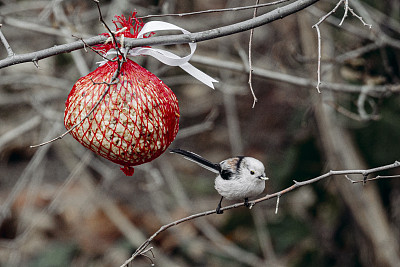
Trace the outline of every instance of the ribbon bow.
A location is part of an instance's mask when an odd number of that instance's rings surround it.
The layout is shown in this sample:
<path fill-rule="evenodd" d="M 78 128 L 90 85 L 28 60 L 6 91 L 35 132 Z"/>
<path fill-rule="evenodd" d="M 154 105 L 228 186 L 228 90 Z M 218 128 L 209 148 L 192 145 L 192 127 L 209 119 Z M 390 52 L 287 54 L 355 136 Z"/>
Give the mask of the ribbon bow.
<path fill-rule="evenodd" d="M 148 47 L 139 47 L 131 48 L 127 53 L 132 56 L 147 55 L 151 56 L 155 58 L 161 62 L 167 65 L 174 66 L 178 66 L 195 78 L 201 82 L 214 89 L 213 82 L 218 82 L 218 81 L 201 71 L 189 63 L 188 63 L 194 53 L 196 49 L 197 45 L 196 43 L 188 43 L 190 48 L 191 53 L 185 57 L 181 57 L 171 52 L 165 50 Z M 151 32 L 166 30 L 178 30 L 185 34 L 189 34 L 190 32 L 182 28 L 170 23 L 159 21 L 152 21 L 145 24 L 138 34 L 137 38 L 143 38 L 144 35 Z M 114 50 L 109 50 L 105 56 L 118 53 Z M 106 61 L 100 61 L 100 66 L 106 64 Z M 121 52 L 124 52 L 123 47 Z"/>

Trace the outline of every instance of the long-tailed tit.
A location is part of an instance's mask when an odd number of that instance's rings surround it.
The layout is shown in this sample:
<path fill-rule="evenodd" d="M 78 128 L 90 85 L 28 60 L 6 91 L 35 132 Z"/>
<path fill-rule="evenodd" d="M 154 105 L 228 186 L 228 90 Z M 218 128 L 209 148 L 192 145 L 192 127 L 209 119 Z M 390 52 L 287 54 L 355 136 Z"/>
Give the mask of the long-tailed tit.
<path fill-rule="evenodd" d="M 222 197 L 216 209 L 217 214 L 222 214 L 221 208 L 221 204 L 224 197 L 230 200 L 235 200 L 244 199 L 245 205 L 246 207 L 250 207 L 248 199 L 256 196 L 262 193 L 265 188 L 265 180 L 269 179 L 265 174 L 265 169 L 263 163 L 256 159 L 251 157 L 246 157 L 240 156 L 227 159 L 219 163 L 213 163 L 202 157 L 194 153 L 180 149 L 173 149 L 169 152 L 183 155 L 185 158 L 196 163 L 205 168 L 215 173 L 219 174 L 215 180 L 215 188 Z"/>

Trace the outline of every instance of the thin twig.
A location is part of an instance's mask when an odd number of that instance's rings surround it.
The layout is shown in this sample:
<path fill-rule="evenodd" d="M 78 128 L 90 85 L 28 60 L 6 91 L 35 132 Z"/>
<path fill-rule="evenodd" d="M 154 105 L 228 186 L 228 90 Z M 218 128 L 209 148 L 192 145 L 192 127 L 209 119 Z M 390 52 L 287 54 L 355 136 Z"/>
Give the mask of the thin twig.
<path fill-rule="evenodd" d="M 321 35 L 320 30 L 318 25 L 316 24 L 317 25 L 312 26 L 316 28 L 318 41 L 318 58 L 317 65 L 317 83 L 316 88 L 318 93 L 320 93 L 321 77 L 321 56 L 322 58 L 321 52 L 322 48 L 321 47 Z"/>
<path fill-rule="evenodd" d="M 353 9 L 348 7 L 348 9 L 352 14 L 354 16 L 360 20 L 364 26 L 366 26 L 370 29 L 372 29 L 372 25 L 365 22 L 362 17 L 356 14 Z"/>
<path fill-rule="evenodd" d="M 351 179 L 348 175 L 345 175 L 346 179 L 353 183 L 365 183 L 365 182 L 377 180 L 382 179 L 389 179 L 400 178 L 400 175 L 396 175 L 382 176 L 379 175 L 373 178 L 359 180 L 355 180 Z"/>
<path fill-rule="evenodd" d="M 219 9 L 212 9 L 199 11 L 183 13 L 166 14 L 150 15 L 149 15 L 138 17 L 140 19 L 145 19 L 159 17 L 164 17 L 171 16 L 180 17 L 194 15 L 210 13 L 223 12 L 234 11 L 238 11 L 250 9 L 254 9 L 280 4 L 288 1 L 290 0 L 280 0 L 276 1 L 267 3 L 260 4 L 259 5 L 257 0 L 257 4 L 248 6 L 238 7 Z"/>
<path fill-rule="evenodd" d="M 118 60 L 110 59 L 109 59 L 106 57 L 101 53 L 97 50 L 92 47 L 93 46 L 88 45 L 84 39 L 80 37 L 72 35 L 77 39 L 78 39 L 83 42 L 84 46 L 84 49 L 88 48 L 95 53 L 101 57 L 105 60 L 112 62 L 116 62 Z"/>
<path fill-rule="evenodd" d="M 400 162 L 398 161 L 393 162 L 395 163 L 365 170 L 352 170 L 330 171 L 320 176 L 307 180 L 301 182 L 293 180 L 294 184 L 291 186 L 275 193 L 267 195 L 258 199 L 249 202 L 249 204 L 254 205 L 261 202 L 271 199 L 275 198 L 279 198 L 283 195 L 288 193 L 298 188 L 303 186 L 312 184 L 329 177 L 335 176 L 344 175 L 349 179 L 346 175 L 351 174 L 356 174 L 361 175 L 366 178 L 369 174 L 377 172 L 396 168 L 400 167 Z M 162 232 L 172 227 L 191 220 L 201 217 L 207 216 L 216 213 L 216 209 L 203 212 L 199 213 L 188 216 L 162 226 L 155 233 L 139 246 L 129 259 L 128 259 L 119 267 L 125 267 L 129 265 L 137 256 L 142 254 L 147 248 L 152 241 Z M 243 201 L 242 203 L 238 203 L 228 206 L 222 207 L 221 210 L 227 210 L 236 208 L 244 206 L 245 204 Z M 376 179 L 364 179 L 359 182 L 364 182 Z M 389 178 L 399 178 L 400 175 L 397 175 Z"/>
<path fill-rule="evenodd" d="M 370 114 L 372 115 L 367 114 L 363 117 L 360 115 L 350 111 L 350 110 L 347 109 L 332 101 L 327 101 L 323 102 L 325 103 L 333 108 L 339 113 L 349 118 L 350 119 L 357 121 L 368 121 L 372 120 L 375 121 L 380 119 L 380 116 L 375 114 Z"/>
<path fill-rule="evenodd" d="M 276 203 L 275 214 L 278 214 L 278 211 L 280 199 L 280 195 L 278 195 L 277 198 Z"/>
<path fill-rule="evenodd" d="M 117 46 L 118 42 L 114 31 L 111 30 L 104 20 L 103 17 L 101 10 L 100 5 L 98 0 L 93 0 L 95 3 L 97 7 L 99 15 L 99 21 L 101 22 L 108 32 L 113 41 L 114 45 L 115 43 L 115 48 L 117 52 L 117 61 L 119 58 L 118 54 L 119 55 L 123 56 L 124 55 L 121 51 L 118 45 Z M 126 61 L 126 58 L 123 58 L 124 61 Z M 126 29 L 122 29 L 120 30 L 124 30 Z M 107 43 L 107 40 L 106 41 Z"/>
<path fill-rule="evenodd" d="M 321 50 L 322 50 L 321 45 L 322 47 L 321 40 L 321 35 L 319 26 L 329 17 L 335 12 L 342 3 L 344 3 L 344 14 L 341 21 L 340 20 L 339 26 L 341 26 L 348 15 L 348 11 L 349 11 L 362 22 L 364 26 L 368 26 L 371 30 L 372 26 L 373 25 L 365 23 L 361 16 L 358 15 L 349 7 L 348 0 L 340 0 L 333 9 L 320 18 L 318 22 L 311 27 L 315 28 L 317 32 L 318 44 L 318 53 L 317 80 L 317 84 L 316 88 L 319 94 L 320 93 L 321 77 L 321 57 L 322 59 Z"/>
<path fill-rule="evenodd" d="M 150 247 L 146 249 L 140 254 L 143 256 L 147 258 L 151 262 L 151 266 L 155 266 L 154 265 L 153 259 L 155 258 L 153 251 L 152 252 L 153 247 Z M 148 255 L 145 254 L 148 252 L 150 252 L 152 256 L 152 258 Z"/>
<path fill-rule="evenodd" d="M 369 120 L 369 116 L 370 117 L 367 113 L 365 109 L 365 103 L 367 99 L 367 95 L 369 88 L 368 86 L 364 86 L 361 92 L 358 97 L 357 102 L 357 106 L 358 112 L 362 120 L 366 121 Z"/>
<path fill-rule="evenodd" d="M 315 28 L 317 32 L 318 51 L 317 70 L 317 83 L 316 88 L 318 93 L 320 93 L 321 77 L 321 60 L 322 56 L 321 52 L 322 48 L 321 39 L 321 35 L 319 25 L 323 23 L 327 18 L 333 14 L 344 0 L 340 0 L 334 8 L 329 12 L 322 17 L 320 19 L 317 23 L 312 26 L 312 28 Z"/>
<path fill-rule="evenodd" d="M 8 56 L 9 57 L 13 57 L 14 55 L 14 53 L 12 49 L 7 40 L 0 29 L 0 33 L 0 37 L 1 41 L 6 49 Z M 0 28 L 2 27 L 1 23 L 0 25 Z"/>
<path fill-rule="evenodd" d="M 345 19 L 348 15 L 349 6 L 348 4 L 348 0 L 344 0 L 344 7 L 345 5 L 344 10 L 344 14 L 340 23 L 339 22 L 339 26 L 343 26 L 342 25 Z"/>
<path fill-rule="evenodd" d="M 256 96 L 255 95 L 254 90 L 252 84 L 252 74 L 253 70 L 252 65 L 252 42 L 254 33 L 254 29 L 251 29 L 250 31 L 249 44 L 248 53 L 249 71 L 249 77 L 248 82 L 253 98 L 253 103 L 252 108 L 254 108 L 256 103 L 258 100 Z M 253 18 L 255 18 L 257 14 L 257 8 L 254 9 Z M 260 4 L 259 3 L 259 0 L 256 0 L 256 5 Z"/>

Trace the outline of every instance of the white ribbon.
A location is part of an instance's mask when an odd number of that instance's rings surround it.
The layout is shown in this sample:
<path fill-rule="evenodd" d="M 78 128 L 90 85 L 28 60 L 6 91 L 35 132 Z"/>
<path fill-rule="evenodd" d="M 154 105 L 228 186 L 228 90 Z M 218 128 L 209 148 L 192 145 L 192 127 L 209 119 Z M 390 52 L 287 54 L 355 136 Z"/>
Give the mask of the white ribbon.
<path fill-rule="evenodd" d="M 209 76 L 192 65 L 188 61 L 190 60 L 196 49 L 197 45 L 196 43 L 188 43 L 190 48 L 191 53 L 185 57 L 181 57 L 171 52 L 165 50 L 148 47 L 137 47 L 133 48 L 128 51 L 129 55 L 133 56 L 146 55 L 152 56 L 161 62 L 167 65 L 174 66 L 178 66 L 198 80 L 210 87 L 214 89 L 213 82 L 218 82 L 218 81 Z M 179 30 L 185 34 L 189 34 L 190 32 L 173 24 L 165 22 L 159 21 L 152 21 L 145 24 L 144 26 L 138 34 L 137 38 L 142 38 L 145 34 L 157 31 L 168 30 Z M 118 53 L 114 50 L 109 50 L 105 56 L 116 54 Z M 100 61 L 100 66 L 105 64 L 108 61 Z M 126 49 L 120 48 L 121 52 L 124 53 Z"/>

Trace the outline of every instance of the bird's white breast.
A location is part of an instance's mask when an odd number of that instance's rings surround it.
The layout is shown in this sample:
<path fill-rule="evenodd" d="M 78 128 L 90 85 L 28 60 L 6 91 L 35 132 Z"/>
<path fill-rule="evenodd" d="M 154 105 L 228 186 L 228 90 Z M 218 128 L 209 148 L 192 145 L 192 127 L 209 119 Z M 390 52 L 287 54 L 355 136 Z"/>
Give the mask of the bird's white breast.
<path fill-rule="evenodd" d="M 252 178 L 252 180 L 245 179 L 245 178 L 229 180 L 224 180 L 220 175 L 215 180 L 215 188 L 221 196 L 230 200 L 236 200 L 255 197 L 263 192 L 265 188 L 265 181 L 260 179 L 256 179 Z"/>

